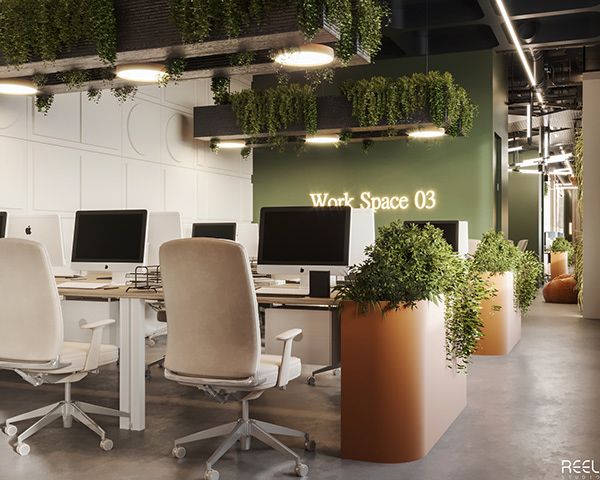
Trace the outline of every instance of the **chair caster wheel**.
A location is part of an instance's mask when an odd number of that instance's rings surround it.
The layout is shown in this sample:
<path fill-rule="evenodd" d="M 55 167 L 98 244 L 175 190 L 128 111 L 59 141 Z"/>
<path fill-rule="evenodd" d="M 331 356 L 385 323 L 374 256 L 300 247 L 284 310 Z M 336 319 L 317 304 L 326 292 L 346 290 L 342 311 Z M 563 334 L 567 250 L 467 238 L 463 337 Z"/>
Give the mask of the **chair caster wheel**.
<path fill-rule="evenodd" d="M 296 476 L 301 477 L 305 477 L 309 474 L 308 473 L 309 470 L 307 465 L 300 463 L 298 464 L 297 464 L 295 468 L 295 472 Z"/>
<path fill-rule="evenodd" d="M 100 442 L 100 448 L 105 451 L 109 451 L 112 450 L 113 446 L 113 441 L 107 438 L 106 438 Z"/>
<path fill-rule="evenodd" d="M 316 382 L 316 378 L 314 376 L 310 376 L 307 380 L 307 384 L 311 386 L 315 386 Z"/>
<path fill-rule="evenodd" d="M 30 452 L 30 448 L 28 444 L 24 443 L 18 443 L 16 447 L 16 452 L 21 456 L 27 456 Z"/>
<path fill-rule="evenodd" d="M 3 432 L 8 436 L 12 436 L 11 437 L 17 434 L 17 427 L 13 425 L 9 424 L 3 428 Z"/>
<path fill-rule="evenodd" d="M 172 450 L 172 455 L 174 458 L 181 459 L 185 457 L 186 455 L 186 450 L 184 447 L 180 446 L 175 446 Z"/>
<path fill-rule="evenodd" d="M 305 451 L 312 452 L 314 452 L 316 449 L 316 444 L 315 440 L 306 439 L 304 445 Z"/>
<path fill-rule="evenodd" d="M 204 475 L 204 480 L 219 480 L 220 476 L 219 472 L 215 470 L 211 469 L 208 470 L 207 469 Z"/>

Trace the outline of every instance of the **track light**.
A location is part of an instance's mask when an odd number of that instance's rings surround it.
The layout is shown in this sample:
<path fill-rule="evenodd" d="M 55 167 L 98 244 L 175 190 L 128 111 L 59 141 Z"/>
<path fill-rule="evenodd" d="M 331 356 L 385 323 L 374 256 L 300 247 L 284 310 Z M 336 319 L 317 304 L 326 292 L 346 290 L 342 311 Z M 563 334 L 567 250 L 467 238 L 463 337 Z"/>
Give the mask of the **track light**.
<path fill-rule="evenodd" d="M 242 141 L 220 141 L 214 144 L 217 149 L 241 149 L 245 147 L 246 147 L 246 143 Z"/>
<path fill-rule="evenodd" d="M 116 76 L 122 79 L 135 82 L 152 83 L 157 83 L 164 78 L 167 74 L 164 66 L 160 64 L 130 64 L 126 65 L 119 65 L 116 69 Z"/>
<path fill-rule="evenodd" d="M 323 66 L 331 63 L 334 59 L 334 50 L 329 46 L 318 44 L 308 44 L 302 46 L 284 50 L 275 55 L 274 61 L 282 65 L 292 67 L 312 67 Z"/>
<path fill-rule="evenodd" d="M 309 144 L 313 144 L 326 145 L 337 144 L 340 140 L 338 135 L 314 135 L 312 136 L 306 136 L 305 142 Z"/>
<path fill-rule="evenodd" d="M 407 134 L 410 137 L 415 138 L 426 139 L 437 138 L 441 137 L 445 135 L 445 128 L 429 127 L 425 127 L 423 128 L 418 128 L 408 131 Z"/>
<path fill-rule="evenodd" d="M 4 80 L 0 80 L 0 94 L 13 95 L 33 95 L 38 93 L 38 89 L 34 83 L 30 81 L 18 79 L 8 79 Z"/>

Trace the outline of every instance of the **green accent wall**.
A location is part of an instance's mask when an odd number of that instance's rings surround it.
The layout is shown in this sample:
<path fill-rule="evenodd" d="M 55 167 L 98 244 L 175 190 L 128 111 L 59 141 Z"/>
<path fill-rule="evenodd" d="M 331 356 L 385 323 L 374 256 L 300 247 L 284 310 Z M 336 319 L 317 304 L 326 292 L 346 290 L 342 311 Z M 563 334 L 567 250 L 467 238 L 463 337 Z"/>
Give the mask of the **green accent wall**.
<path fill-rule="evenodd" d="M 445 138 L 432 141 L 412 140 L 377 141 L 365 155 L 360 144 L 351 144 L 337 148 L 330 146 L 308 146 L 304 152 L 298 154 L 292 149 L 281 152 L 264 148 L 254 150 L 254 217 L 257 222 L 262 206 L 311 205 L 310 193 L 326 192 L 335 197 L 342 197 L 346 191 L 355 199 L 353 206 L 360 206 L 360 192 L 369 191 L 374 196 L 407 196 L 410 206 L 405 210 L 379 210 L 375 216 L 378 227 L 397 219 L 432 220 L 456 219 L 469 221 L 470 238 L 480 238 L 482 233 L 494 227 L 495 192 L 493 160 L 495 119 L 493 115 L 495 54 L 489 51 L 432 56 L 429 60 L 430 69 L 451 72 L 459 83 L 465 87 L 479 108 L 479 114 L 469 138 Z M 424 70 L 424 57 L 381 61 L 369 66 L 349 67 L 335 72 L 335 83 L 378 75 L 401 75 Z M 416 209 L 414 200 L 415 192 L 435 190 L 436 206 L 431 209 Z M 272 77 L 256 77 L 253 88 L 263 88 L 273 82 Z M 332 85 L 324 89 L 324 94 L 336 92 Z"/>
<path fill-rule="evenodd" d="M 528 240 L 528 249 L 541 256 L 540 233 L 542 227 L 541 210 L 542 207 L 541 202 L 542 198 L 541 193 L 541 180 L 540 175 L 524 174 L 521 173 L 509 172 L 509 237 L 516 245 L 519 240 L 524 239 Z"/>

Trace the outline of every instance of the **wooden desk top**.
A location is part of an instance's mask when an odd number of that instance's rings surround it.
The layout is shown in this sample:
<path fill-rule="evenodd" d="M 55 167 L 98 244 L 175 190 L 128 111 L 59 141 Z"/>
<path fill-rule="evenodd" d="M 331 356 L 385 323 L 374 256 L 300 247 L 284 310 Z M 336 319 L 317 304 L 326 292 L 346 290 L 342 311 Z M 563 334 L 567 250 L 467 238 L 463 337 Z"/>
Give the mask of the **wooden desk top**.
<path fill-rule="evenodd" d="M 127 287 L 121 286 L 116 288 L 112 287 L 93 289 L 61 289 L 60 284 L 67 281 L 73 281 L 73 279 L 66 279 L 56 278 L 59 294 L 67 298 L 102 299 L 115 299 L 128 298 L 155 301 L 160 301 L 164 300 L 164 294 L 162 289 L 159 289 L 157 293 L 152 290 L 145 290 L 131 289 L 127 292 Z M 333 296 L 329 298 L 295 297 L 257 295 L 258 304 L 272 304 L 287 305 L 310 306 L 320 306 L 335 307 L 338 303 Z M 87 282 L 99 281 L 95 278 L 84 278 L 76 281 Z"/>

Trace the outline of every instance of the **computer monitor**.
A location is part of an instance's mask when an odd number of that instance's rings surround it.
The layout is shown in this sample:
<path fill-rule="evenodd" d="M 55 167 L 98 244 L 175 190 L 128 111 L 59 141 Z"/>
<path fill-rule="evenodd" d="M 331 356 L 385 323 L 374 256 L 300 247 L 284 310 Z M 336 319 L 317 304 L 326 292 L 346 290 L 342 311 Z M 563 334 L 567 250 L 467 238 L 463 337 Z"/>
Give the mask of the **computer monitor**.
<path fill-rule="evenodd" d="M 0 212 L 0 238 L 4 238 L 5 237 L 7 221 L 7 212 Z"/>
<path fill-rule="evenodd" d="M 344 275 L 349 264 L 351 213 L 351 207 L 263 207 L 260 213 L 258 267 L 259 273 L 284 274 L 304 274 L 310 271 L 330 271 L 331 275 Z"/>
<path fill-rule="evenodd" d="M 192 230 L 192 237 L 197 237 L 226 239 L 234 241 L 236 240 L 236 222 L 202 223 L 194 223 Z"/>
<path fill-rule="evenodd" d="M 444 238 L 451 246 L 453 250 L 461 255 L 467 255 L 469 251 L 468 224 L 466 221 L 450 220 L 439 221 L 435 220 L 409 220 L 404 222 L 404 225 L 408 225 L 412 224 L 422 226 L 429 224 L 442 230 Z"/>
<path fill-rule="evenodd" d="M 244 246 L 249 259 L 256 259 L 258 255 L 258 239 L 259 233 L 258 224 L 254 223 L 237 223 L 236 232 L 236 241 Z"/>
<path fill-rule="evenodd" d="M 6 238 L 17 238 L 29 240 L 41 243 L 45 248 L 48 254 L 52 266 L 56 268 L 60 268 L 65 266 L 65 258 L 63 246 L 63 241 L 61 219 L 59 215 L 11 215 L 6 231 Z"/>
<path fill-rule="evenodd" d="M 113 283 L 124 283 L 124 273 L 133 271 L 136 267 L 145 263 L 148 215 L 147 210 L 109 210 L 105 211 L 76 211 L 72 256 L 72 268 L 79 270 L 98 271 L 109 271 L 113 273 Z M 115 272 L 123 273 L 116 279 Z"/>
<path fill-rule="evenodd" d="M 148 265 L 159 265 L 159 251 L 162 244 L 168 241 L 182 238 L 182 231 L 181 214 L 178 212 L 150 212 L 148 219 L 148 250 L 147 261 Z"/>
<path fill-rule="evenodd" d="M 369 246 L 374 244 L 375 240 L 375 223 L 374 210 L 365 208 L 353 208 L 351 214 L 350 250 L 350 254 L 349 265 L 356 265 L 362 263 L 366 258 L 365 249 Z"/>

